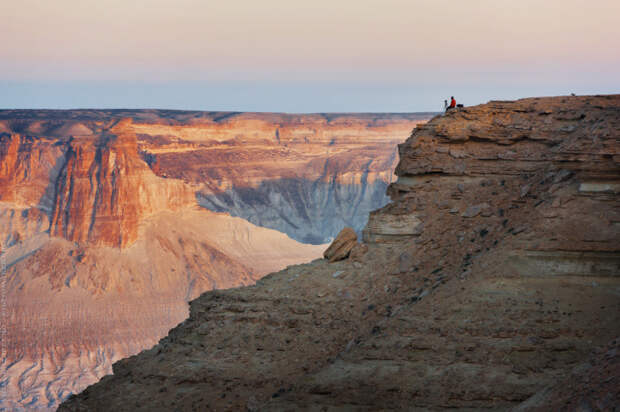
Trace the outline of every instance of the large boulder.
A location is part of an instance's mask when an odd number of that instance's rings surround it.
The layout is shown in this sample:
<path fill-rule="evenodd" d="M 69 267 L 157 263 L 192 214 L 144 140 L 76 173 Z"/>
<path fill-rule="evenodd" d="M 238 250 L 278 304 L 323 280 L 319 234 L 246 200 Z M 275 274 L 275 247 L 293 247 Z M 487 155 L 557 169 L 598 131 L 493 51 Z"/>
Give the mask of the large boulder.
<path fill-rule="evenodd" d="M 357 236 L 354 230 L 349 227 L 347 227 L 342 230 L 324 253 L 323 255 L 325 259 L 329 260 L 329 262 L 333 262 L 345 259 L 348 257 L 351 251 L 357 244 Z"/>

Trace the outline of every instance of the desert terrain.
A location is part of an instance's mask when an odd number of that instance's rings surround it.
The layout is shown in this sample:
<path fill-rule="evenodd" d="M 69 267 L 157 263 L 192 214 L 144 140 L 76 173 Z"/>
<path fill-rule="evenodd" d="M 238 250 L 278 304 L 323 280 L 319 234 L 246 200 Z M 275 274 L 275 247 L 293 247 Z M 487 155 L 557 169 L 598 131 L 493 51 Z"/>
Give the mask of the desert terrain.
<path fill-rule="evenodd" d="M 371 213 L 360 243 L 351 238 L 349 229 L 335 240 L 340 259 L 320 259 L 270 274 L 252 286 L 208 292 L 191 302 L 190 316 L 151 349 L 113 364 L 113 374 L 63 403 L 59 411 L 138 410 L 464 410 L 616 410 L 620 397 L 618 381 L 620 321 L 620 95 L 499 100 L 450 112 L 416 128 L 407 141 L 399 145 L 398 179 L 389 186 L 391 203 Z"/>
<path fill-rule="evenodd" d="M 60 401 L 111 372 L 111 363 L 151 346 L 188 315 L 187 303 L 205 291 L 250 285 L 267 273 L 320 257 L 337 224 L 365 222 L 364 211 L 385 203 L 384 187 L 392 180 L 397 136 L 424 119 L 423 115 L 328 116 L 158 111 L 8 111 L 0 111 L 0 243 L 5 311 L 2 322 L 6 329 L 1 370 L 4 408 L 54 409 Z M 354 197 L 358 206 L 350 211 L 343 202 Z M 317 202 L 312 190 L 324 191 L 326 200 Z M 303 223 L 316 218 L 327 221 L 314 226 Z M 314 245 L 293 240 L 294 235 L 303 241 L 312 238 Z M 259 204 L 244 214 L 238 210 Z M 338 198 L 345 191 L 350 198 Z"/>

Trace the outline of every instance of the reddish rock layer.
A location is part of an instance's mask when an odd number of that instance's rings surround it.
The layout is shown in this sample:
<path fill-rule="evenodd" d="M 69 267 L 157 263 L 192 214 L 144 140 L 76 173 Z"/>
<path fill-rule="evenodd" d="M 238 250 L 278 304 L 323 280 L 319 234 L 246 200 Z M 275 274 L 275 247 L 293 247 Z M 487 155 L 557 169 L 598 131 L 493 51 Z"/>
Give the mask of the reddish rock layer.
<path fill-rule="evenodd" d="M 67 176 L 65 171 L 59 182 L 61 208 L 53 222 L 59 228 L 55 233 L 74 240 L 106 237 L 102 244 L 129 244 L 135 231 L 131 229 L 134 212 L 129 209 L 122 228 L 106 228 L 107 234 L 90 225 L 89 219 L 95 215 L 98 221 L 120 217 L 119 212 L 84 194 L 78 199 L 88 206 L 75 214 L 75 222 L 67 221 L 62 208 L 73 207 L 68 203 L 72 181 L 83 188 L 90 186 L 89 179 L 110 179 L 123 170 L 113 159 L 104 164 L 96 157 L 110 146 L 112 152 L 127 153 L 110 135 L 109 127 L 121 117 L 133 118 L 133 123 L 123 126 L 123 134 L 136 134 L 140 154 L 157 176 L 179 179 L 192 185 L 203 207 L 245 218 L 255 224 L 281 231 L 299 241 L 316 244 L 328 242 L 345 226 L 350 226 L 359 232 L 365 224 L 368 212 L 386 204 L 385 188 L 392 181 L 397 159 L 396 147 L 416 124 L 426 121 L 431 114 L 319 114 L 293 115 L 270 113 L 234 113 L 151 110 L 86 110 L 54 111 L 0 110 L 0 131 L 28 136 L 36 144 L 44 140 L 66 143 L 56 148 L 60 155 L 72 146 L 71 158 L 59 160 L 52 180 L 64 164 L 73 172 L 79 167 L 84 177 Z M 114 191 L 104 187 L 101 196 L 111 196 Z M 125 196 L 121 187 L 115 195 Z M 124 154 L 118 161 L 128 161 Z M 124 231 L 128 237 L 120 240 Z M 75 158 L 78 151 L 83 158 Z M 126 199 L 133 201 L 129 192 Z M 143 173 L 136 168 L 134 174 Z M 18 188 L 12 184 L 10 191 Z"/>
<path fill-rule="evenodd" d="M 205 190 L 218 192 L 233 187 L 256 187 L 264 180 L 295 178 L 359 184 L 363 176 L 370 183 L 378 179 L 389 182 L 396 163 L 394 148 L 415 125 L 424 121 L 431 116 L 422 114 L 336 114 L 294 115 L 274 114 L 234 113 L 212 119 L 198 119 L 191 124 L 174 125 L 146 123 L 135 123 L 133 127 L 141 139 L 141 148 L 147 153 L 151 154 L 158 173 L 205 185 Z M 231 168 L 229 164 L 244 164 L 243 170 Z"/>
<path fill-rule="evenodd" d="M 264 180 L 297 177 L 331 179 L 341 179 L 344 183 L 358 181 L 363 174 L 368 174 L 367 179 L 381 179 L 389 182 L 395 165 L 394 148 L 413 127 L 431 117 L 432 113 L 326 114 L 299 114 L 171 111 L 161 110 L 84 110 L 56 111 L 0 110 L 0 131 L 19 133 L 24 135 L 64 139 L 69 136 L 80 138 L 99 135 L 112 122 L 124 117 L 133 119 L 131 130 L 137 134 L 140 148 L 145 154 L 152 155 L 151 161 L 158 173 L 205 185 L 211 190 L 220 190 L 235 186 L 255 186 Z M 228 167 L 232 164 L 244 164 L 244 172 Z"/>
<path fill-rule="evenodd" d="M 280 233 L 253 225 L 240 219 L 197 208 L 194 188 L 179 180 L 156 176 L 139 154 L 137 140 L 130 121 L 108 120 L 79 124 L 70 121 L 46 123 L 30 119 L 9 122 L 8 133 L 0 134 L 0 265 L 3 277 L 3 303 L 2 324 L 6 333 L 2 339 L 4 357 L 0 360 L 0 378 L 3 393 L 1 408 L 52 409 L 63 399 L 110 372 L 111 363 L 153 344 L 171 328 L 187 316 L 187 302 L 206 290 L 252 284 L 264 274 L 293 263 L 319 257 L 325 247 L 300 244 Z M 16 133 L 42 133 L 37 136 Z"/>
<path fill-rule="evenodd" d="M 0 133 L 0 201 L 13 203 L 22 206 L 34 204 L 42 209 L 47 210 L 53 206 L 53 189 L 50 184 L 57 174 L 63 151 L 53 140 L 35 138 L 13 133 L 14 134 Z"/>
<path fill-rule="evenodd" d="M 131 121 L 126 119 L 96 138 L 82 138 L 69 140 L 64 164 L 56 181 L 56 194 L 50 233 L 54 236 L 60 236 L 72 241 L 120 247 L 124 247 L 136 241 L 138 231 L 138 225 L 141 219 L 162 210 L 173 210 L 196 203 L 192 190 L 180 181 L 156 179 L 148 167 L 138 155 L 136 136 L 131 130 Z"/>

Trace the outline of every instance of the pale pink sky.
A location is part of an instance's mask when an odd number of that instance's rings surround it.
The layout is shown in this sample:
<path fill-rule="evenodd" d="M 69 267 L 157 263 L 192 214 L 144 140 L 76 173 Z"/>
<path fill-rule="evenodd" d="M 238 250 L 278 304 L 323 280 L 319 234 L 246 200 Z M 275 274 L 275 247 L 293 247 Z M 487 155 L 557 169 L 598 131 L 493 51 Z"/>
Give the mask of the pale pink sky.
<path fill-rule="evenodd" d="M 188 96 L 187 106 L 198 103 L 207 108 L 236 108 L 225 97 L 236 96 L 240 110 L 249 105 L 257 110 L 285 110 L 305 109 L 321 111 L 321 100 L 328 111 L 340 103 L 343 111 L 382 107 L 375 99 L 386 99 L 385 110 L 405 110 L 408 102 L 399 96 L 399 85 L 412 96 L 410 110 L 434 110 L 437 103 L 425 104 L 425 99 L 443 96 L 449 90 L 471 100 L 510 96 L 521 91 L 528 93 L 618 92 L 620 65 L 620 0 L 471 0 L 467 1 L 363 0 L 244 0 L 24 0 L 0 2 L 0 85 L 10 92 L 0 99 L 0 107 L 11 107 L 31 103 L 33 107 L 58 99 L 58 107 L 82 104 L 74 89 L 81 85 L 95 93 L 102 91 L 102 104 L 112 104 L 114 87 L 130 92 L 151 84 L 154 93 L 150 101 L 143 91 L 118 97 L 116 106 L 144 105 L 162 107 L 183 105 L 182 96 L 173 93 L 191 84 L 211 97 Z M 61 86 L 77 97 L 58 96 Z M 283 90 L 295 91 L 287 102 Z M 278 97 L 264 95 L 273 89 Z M 226 96 L 226 84 L 233 88 Z M 358 89 L 368 87 L 368 94 Z"/>

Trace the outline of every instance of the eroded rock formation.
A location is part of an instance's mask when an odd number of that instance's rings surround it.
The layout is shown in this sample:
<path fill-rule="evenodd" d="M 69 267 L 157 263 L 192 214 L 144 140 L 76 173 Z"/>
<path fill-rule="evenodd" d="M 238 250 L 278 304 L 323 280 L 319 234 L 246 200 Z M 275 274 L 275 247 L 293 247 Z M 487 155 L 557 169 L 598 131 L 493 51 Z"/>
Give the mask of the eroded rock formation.
<path fill-rule="evenodd" d="M 23 207 L 35 204 L 42 210 L 49 211 L 53 206 L 53 191 L 50 186 L 58 172 L 63 154 L 63 150 L 52 139 L 36 138 L 15 133 L 0 133 L 0 201 L 7 202 Z"/>
<path fill-rule="evenodd" d="M 211 210 L 245 218 L 255 224 L 281 231 L 299 241 L 316 244 L 327 243 L 345 226 L 350 226 L 359 232 L 364 227 L 369 212 L 386 204 L 388 199 L 384 192 L 392 179 L 397 160 L 396 147 L 416 124 L 426 121 L 432 114 L 320 114 L 298 115 L 263 113 L 237 113 L 149 110 L 92 110 L 50 111 L 0 110 L 0 131 L 49 138 L 56 142 L 69 136 L 76 136 L 83 140 L 97 140 L 100 132 L 121 117 L 132 118 L 134 123 L 125 132 L 136 133 L 140 153 L 158 176 L 179 179 L 194 185 L 201 205 Z M 114 146 L 120 149 L 120 144 L 109 142 Z"/>
<path fill-rule="evenodd" d="M 209 209 L 242 217 L 258 225 L 279 230 L 302 242 L 317 244 L 330 242 L 344 226 L 350 226 L 359 232 L 364 227 L 369 212 L 386 204 L 388 200 L 384 192 L 392 179 L 397 160 L 396 147 L 416 124 L 430 117 L 424 114 L 332 114 L 301 115 L 236 113 L 197 119 L 189 126 L 148 124 L 144 123 L 136 124 L 135 129 L 143 138 L 141 146 L 157 174 L 174 177 L 200 185 L 198 193 L 200 204 Z M 244 167 L 230 167 L 234 163 Z"/>
<path fill-rule="evenodd" d="M 187 317 L 187 301 L 210 289 L 220 289 L 252 284 L 264 274 L 320 256 L 326 245 L 303 245 L 284 235 L 223 213 L 209 212 L 195 203 L 219 202 L 231 193 L 243 193 L 243 207 L 256 206 L 251 214 L 266 226 L 290 228 L 289 232 L 317 243 L 350 220 L 362 227 L 366 210 L 386 203 L 384 191 L 395 167 L 395 142 L 402 142 L 406 130 L 424 119 L 425 115 L 296 115 L 155 111 L 93 110 L 55 111 L 1 110 L 0 115 L 0 252 L 7 308 L 1 321 L 7 333 L 2 340 L 7 355 L 0 365 L 1 408 L 52 409 L 72 392 L 77 392 L 110 372 L 112 362 L 151 346 L 172 327 Z M 234 210 L 218 205 L 219 211 Z"/>
<path fill-rule="evenodd" d="M 45 136 L 26 136 L 12 132 L 0 134 L 0 261 L 2 273 L 2 340 L 3 356 L 0 366 L 2 394 L 0 407 L 8 409 L 51 409 L 72 392 L 76 392 L 109 372 L 112 362 L 152 345 L 171 328 L 187 316 L 187 302 L 206 290 L 252 284 L 264 274 L 290 264 L 319 257 L 324 247 L 301 244 L 280 233 L 253 225 L 240 219 L 198 208 L 195 198 L 195 188 L 177 179 L 167 179 L 156 176 L 141 158 L 130 120 L 104 122 L 89 135 L 56 137 L 43 132 Z M 71 128 L 83 132 L 86 126 Z"/>
<path fill-rule="evenodd" d="M 52 236 L 58 236 L 72 241 L 117 247 L 124 247 L 136 241 L 138 233 L 138 223 L 145 217 L 164 210 L 175 210 L 195 203 L 193 190 L 181 181 L 174 179 L 158 179 L 139 156 L 136 137 L 131 127 L 131 120 L 126 118 L 101 135 L 91 138 L 72 139 L 68 142 L 63 165 L 57 178 L 54 191 L 55 197 L 50 232 Z"/>
<path fill-rule="evenodd" d="M 150 350 L 114 364 L 112 374 L 61 405 L 60 411 L 137 410 L 406 410 L 419 409 L 504 410 L 520 406 L 544 409 L 561 404 L 574 409 L 584 405 L 617 405 L 615 363 L 588 361 L 593 352 L 620 337 L 620 199 L 620 95 L 523 99 L 513 102 L 494 102 L 449 113 L 417 128 L 399 150 L 398 180 L 389 187 L 392 203 L 372 214 L 364 233 L 364 252 L 334 264 L 323 260 L 287 268 L 264 278 L 252 287 L 206 293 L 191 303 L 190 317 Z M 579 390 L 573 396 L 554 386 L 575 373 L 566 384 Z M 613 375 L 589 380 L 599 373 Z"/>
<path fill-rule="evenodd" d="M 342 230 L 326 250 L 323 254 L 324 258 L 331 262 L 333 262 L 346 259 L 357 244 L 357 236 L 355 232 L 352 228 L 347 227 Z"/>

